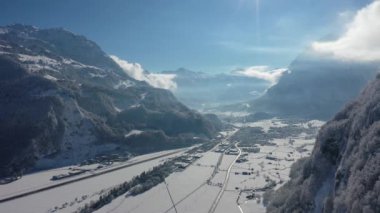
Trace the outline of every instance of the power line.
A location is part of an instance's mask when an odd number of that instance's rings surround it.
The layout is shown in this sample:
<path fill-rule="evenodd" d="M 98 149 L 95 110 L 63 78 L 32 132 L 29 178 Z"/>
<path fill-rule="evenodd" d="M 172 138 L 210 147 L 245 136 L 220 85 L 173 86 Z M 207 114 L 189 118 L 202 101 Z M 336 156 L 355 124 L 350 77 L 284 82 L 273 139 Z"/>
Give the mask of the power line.
<path fill-rule="evenodd" d="M 164 178 L 164 182 L 169 196 L 173 206 L 176 213 L 178 213 L 178 212 L 175 205 L 174 201 L 168 187 L 168 185 L 165 179 Z"/>

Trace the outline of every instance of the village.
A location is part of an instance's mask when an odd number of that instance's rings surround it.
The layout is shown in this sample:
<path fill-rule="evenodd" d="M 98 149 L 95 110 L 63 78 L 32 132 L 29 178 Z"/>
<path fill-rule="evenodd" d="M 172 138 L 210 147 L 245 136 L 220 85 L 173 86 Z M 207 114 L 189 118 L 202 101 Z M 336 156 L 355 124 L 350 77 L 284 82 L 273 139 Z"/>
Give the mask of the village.
<path fill-rule="evenodd" d="M 290 122 L 283 120 L 273 119 L 250 123 L 235 123 L 229 130 L 221 132 L 218 138 L 207 143 L 196 145 L 190 148 L 154 153 L 144 156 L 133 157 L 125 155 L 99 156 L 91 160 L 78 165 L 27 176 L 11 184 L 23 186 L 25 191 L 30 182 L 40 182 L 41 186 L 58 182 L 72 181 L 96 174 L 94 178 L 69 185 L 13 201 L 3 207 L 13 212 L 18 210 L 16 203 L 28 198 L 38 203 L 41 196 L 62 195 L 57 196 L 50 209 L 35 209 L 39 212 L 79 212 L 87 205 L 98 202 L 100 198 L 107 196 L 118 187 L 122 186 L 125 181 L 135 181 L 137 185 L 123 195 L 114 197 L 108 203 L 104 203 L 96 212 L 170 212 L 174 213 L 175 209 L 180 212 L 220 212 L 224 213 L 259 212 L 265 212 L 265 198 L 267 193 L 277 189 L 288 181 L 292 164 L 301 158 L 309 156 L 314 144 L 314 133 L 323 123 L 318 121 Z M 153 169 L 164 178 L 163 182 L 144 182 L 145 179 L 135 179 L 140 174 L 150 174 Z M 249 136 L 248 128 L 254 128 L 255 134 L 264 134 Z M 249 143 L 249 137 L 260 139 L 257 144 L 254 139 Z M 2 192 L 6 192 L 9 186 L 5 185 Z M 83 194 L 84 186 L 87 192 Z M 42 177 L 49 177 L 45 181 Z"/>

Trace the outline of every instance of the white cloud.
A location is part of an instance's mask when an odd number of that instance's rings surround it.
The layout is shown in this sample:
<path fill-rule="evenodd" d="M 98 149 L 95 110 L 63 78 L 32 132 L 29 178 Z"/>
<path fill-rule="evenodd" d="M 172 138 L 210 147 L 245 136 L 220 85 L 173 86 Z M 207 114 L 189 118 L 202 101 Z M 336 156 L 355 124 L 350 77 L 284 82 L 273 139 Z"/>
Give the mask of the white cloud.
<path fill-rule="evenodd" d="M 177 84 L 175 83 L 174 78 L 177 76 L 174 74 L 165 74 L 149 73 L 147 76 L 148 81 L 147 82 L 154 87 L 172 90 L 174 90 L 177 88 Z"/>
<path fill-rule="evenodd" d="M 319 53 L 331 55 L 336 58 L 343 60 L 350 60 L 367 62 L 376 61 L 380 61 L 380 1 L 376 0 L 367 6 L 356 12 L 353 19 L 347 26 L 346 30 L 341 37 L 334 41 L 316 42 L 312 44 L 313 49 Z"/>
<path fill-rule="evenodd" d="M 254 66 L 250 67 L 233 71 L 233 74 L 262 79 L 269 82 L 273 84 L 277 83 L 277 82 L 284 72 L 288 71 L 288 70 L 284 68 L 278 69 L 271 69 L 267 66 Z"/>
<path fill-rule="evenodd" d="M 345 10 L 347 11 L 343 11 L 339 13 L 338 12 L 338 17 L 341 19 L 346 20 L 344 21 L 353 20 L 351 19 L 355 16 L 355 12 L 350 10 Z"/>
<path fill-rule="evenodd" d="M 144 76 L 144 71 L 141 65 L 137 63 L 129 63 L 128 61 L 118 58 L 117 56 L 111 55 L 110 57 L 123 69 L 126 74 L 135 79 L 140 81 L 144 81 L 146 78 L 145 74 Z"/>
<path fill-rule="evenodd" d="M 129 63 L 129 62 L 119 58 L 117 56 L 111 55 L 110 57 L 123 69 L 126 74 L 135 79 L 140 81 L 144 81 L 154 87 L 159 88 L 173 90 L 175 90 L 177 87 L 176 83 L 174 82 L 175 74 L 161 74 L 151 73 L 145 72 L 141 65 L 137 63 Z"/>

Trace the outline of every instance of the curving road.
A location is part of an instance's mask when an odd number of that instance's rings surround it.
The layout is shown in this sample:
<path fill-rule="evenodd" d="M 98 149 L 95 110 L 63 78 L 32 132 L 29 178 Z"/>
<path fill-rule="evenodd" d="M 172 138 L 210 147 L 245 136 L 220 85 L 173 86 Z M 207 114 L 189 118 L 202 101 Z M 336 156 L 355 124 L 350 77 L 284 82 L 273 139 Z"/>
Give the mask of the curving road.
<path fill-rule="evenodd" d="M 230 165 L 228 169 L 224 180 L 223 185 L 217 196 L 208 212 L 210 213 L 214 213 L 222 197 L 227 186 L 230 175 L 231 170 L 236 161 L 240 156 L 241 154 L 241 150 L 236 143 L 235 146 L 238 149 L 239 153 L 234 160 Z"/>

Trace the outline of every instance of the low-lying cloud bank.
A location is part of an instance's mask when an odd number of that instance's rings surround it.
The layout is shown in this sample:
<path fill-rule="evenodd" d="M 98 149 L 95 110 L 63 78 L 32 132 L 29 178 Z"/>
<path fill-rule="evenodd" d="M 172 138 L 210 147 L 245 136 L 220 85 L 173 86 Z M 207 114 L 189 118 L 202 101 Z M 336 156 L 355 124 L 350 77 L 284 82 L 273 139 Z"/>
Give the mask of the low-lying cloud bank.
<path fill-rule="evenodd" d="M 347 26 L 346 30 L 341 37 L 334 41 L 314 42 L 312 46 L 314 50 L 320 53 L 332 55 L 334 57 L 343 60 L 348 60 L 368 62 L 380 61 L 380 1 L 376 0 L 367 6 L 357 11 L 352 21 Z"/>
<path fill-rule="evenodd" d="M 240 69 L 236 70 L 232 72 L 232 74 L 261 79 L 269 82 L 272 84 L 276 84 L 280 78 L 284 73 L 288 71 L 289 70 L 285 68 L 275 69 L 270 69 L 270 67 L 266 66 L 253 66 L 248 68 Z"/>
<path fill-rule="evenodd" d="M 121 59 L 117 56 L 111 55 L 110 57 L 123 69 L 126 74 L 135 79 L 140 81 L 144 81 L 154 87 L 159 88 L 171 90 L 175 90 L 177 88 L 177 84 L 175 83 L 174 78 L 177 76 L 174 74 L 163 74 L 151 73 L 144 71 L 144 70 L 140 64 L 136 63 L 129 63 L 128 61 Z"/>

